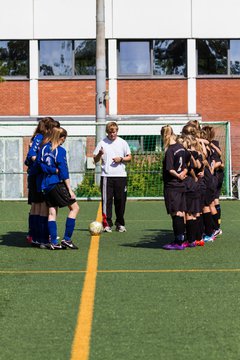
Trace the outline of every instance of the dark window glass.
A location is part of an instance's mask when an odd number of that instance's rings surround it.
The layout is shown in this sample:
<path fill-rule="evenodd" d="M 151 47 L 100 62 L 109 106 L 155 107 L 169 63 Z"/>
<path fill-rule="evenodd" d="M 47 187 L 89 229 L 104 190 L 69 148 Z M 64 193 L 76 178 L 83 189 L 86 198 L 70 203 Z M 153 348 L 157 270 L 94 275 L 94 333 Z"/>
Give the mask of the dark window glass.
<path fill-rule="evenodd" d="M 151 66 L 150 65 L 150 41 L 120 41 L 119 46 L 119 70 L 118 68 L 119 75 L 150 75 Z"/>
<path fill-rule="evenodd" d="M 96 73 L 96 41 L 94 40 L 75 40 L 74 43 L 74 49 L 75 69 L 74 71 L 75 75 L 95 75 Z"/>
<path fill-rule="evenodd" d="M 240 75 L 240 40 L 230 40 L 230 74 L 235 75 Z"/>
<path fill-rule="evenodd" d="M 40 76 L 72 76 L 73 60 L 72 41 L 68 40 L 55 40 L 51 41 L 40 41 Z"/>
<path fill-rule="evenodd" d="M 228 73 L 227 68 L 227 63 L 228 41 L 226 40 L 198 40 L 197 44 L 198 50 L 198 75 L 219 75 Z"/>
<path fill-rule="evenodd" d="M 153 40 L 153 75 L 185 75 L 186 69 L 186 40 Z"/>
<path fill-rule="evenodd" d="M 8 41 L 0 41 L 0 75 L 5 76 L 28 76 L 29 72 L 29 42 L 24 40 L 12 40 Z"/>

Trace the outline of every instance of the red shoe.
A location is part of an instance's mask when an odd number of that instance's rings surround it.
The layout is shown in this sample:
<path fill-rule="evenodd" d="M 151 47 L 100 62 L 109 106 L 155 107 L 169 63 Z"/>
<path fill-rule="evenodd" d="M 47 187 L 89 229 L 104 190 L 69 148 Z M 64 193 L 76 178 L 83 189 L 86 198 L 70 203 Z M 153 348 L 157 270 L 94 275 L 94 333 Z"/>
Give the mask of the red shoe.
<path fill-rule="evenodd" d="M 26 240 L 30 245 L 32 242 L 32 236 L 28 235 L 26 236 Z"/>
<path fill-rule="evenodd" d="M 204 246 L 205 244 L 204 240 L 202 238 L 201 240 L 196 240 L 195 242 L 197 247 L 198 246 Z"/>

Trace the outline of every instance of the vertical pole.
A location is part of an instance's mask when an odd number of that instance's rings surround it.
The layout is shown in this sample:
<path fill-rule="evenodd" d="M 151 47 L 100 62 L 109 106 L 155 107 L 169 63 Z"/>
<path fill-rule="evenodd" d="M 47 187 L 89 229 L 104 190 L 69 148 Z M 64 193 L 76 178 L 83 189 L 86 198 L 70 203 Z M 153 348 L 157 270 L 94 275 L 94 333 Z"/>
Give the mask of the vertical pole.
<path fill-rule="evenodd" d="M 105 137 L 106 115 L 106 70 L 105 47 L 105 9 L 104 0 L 96 0 L 96 144 Z M 100 185 L 100 164 L 97 164 L 96 167 L 95 178 L 96 183 Z"/>

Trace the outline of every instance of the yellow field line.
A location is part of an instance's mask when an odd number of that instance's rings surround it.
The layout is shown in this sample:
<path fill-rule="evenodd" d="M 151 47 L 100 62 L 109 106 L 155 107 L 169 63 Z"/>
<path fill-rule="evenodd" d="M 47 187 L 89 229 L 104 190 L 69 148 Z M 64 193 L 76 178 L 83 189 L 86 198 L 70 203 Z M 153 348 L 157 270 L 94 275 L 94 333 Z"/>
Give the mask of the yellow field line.
<path fill-rule="evenodd" d="M 99 243 L 100 235 L 96 236 L 92 236 L 91 239 L 86 272 L 79 310 L 77 324 L 75 331 L 71 354 L 71 360 L 87 360 L 89 356 L 92 321 L 93 317 L 94 305 L 97 271 L 98 259 Z M 97 214 L 97 221 L 102 221 L 102 216 L 101 203 L 100 203 Z"/>
<path fill-rule="evenodd" d="M 237 269 L 230 268 L 232 269 L 154 269 L 150 270 L 152 269 L 147 270 L 139 269 L 132 270 L 128 269 L 104 270 L 96 270 L 96 273 L 99 274 L 110 273 L 108 274 L 115 273 L 190 273 L 213 272 L 240 272 L 240 268 L 235 268 Z M 0 270 L 0 275 L 7 274 L 13 275 L 30 274 L 28 275 L 35 274 L 72 274 L 87 273 L 88 270 L 44 270 L 46 271 L 38 270 L 18 270 Z M 94 242 L 96 238 L 96 236 L 95 235 L 94 238 Z"/>

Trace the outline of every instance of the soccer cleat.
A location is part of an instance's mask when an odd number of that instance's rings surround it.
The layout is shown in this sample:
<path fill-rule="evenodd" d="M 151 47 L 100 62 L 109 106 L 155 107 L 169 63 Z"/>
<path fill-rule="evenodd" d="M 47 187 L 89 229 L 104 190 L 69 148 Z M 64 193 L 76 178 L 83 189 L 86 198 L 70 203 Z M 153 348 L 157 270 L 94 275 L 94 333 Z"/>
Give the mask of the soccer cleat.
<path fill-rule="evenodd" d="M 195 242 L 197 247 L 198 246 L 204 246 L 205 244 L 204 240 L 202 238 L 201 240 L 196 240 Z"/>
<path fill-rule="evenodd" d="M 41 248 L 39 249 L 48 249 L 49 248 L 49 244 L 47 243 L 41 243 L 39 247 Z"/>
<path fill-rule="evenodd" d="M 62 247 L 63 249 L 67 249 L 68 248 L 73 250 L 77 250 L 79 248 L 71 241 L 66 241 L 64 238 L 61 242 Z"/>
<path fill-rule="evenodd" d="M 185 247 L 182 243 L 181 245 L 173 242 L 165 245 L 163 245 L 163 249 L 168 250 L 184 250 L 185 248 Z"/>
<path fill-rule="evenodd" d="M 219 235 L 222 235 L 222 230 L 219 228 L 220 229 L 216 229 L 213 234 L 214 236 L 215 237 Z"/>
<path fill-rule="evenodd" d="M 60 250 L 64 248 L 60 245 L 62 244 L 56 243 L 57 244 L 51 243 L 47 245 L 47 248 L 50 250 Z"/>
<path fill-rule="evenodd" d="M 119 226 L 116 226 L 116 231 L 120 232 L 123 233 L 121 232 L 126 232 L 127 231 L 125 227 L 126 226 L 121 225 L 117 225 Z"/>
<path fill-rule="evenodd" d="M 182 245 L 186 248 L 187 247 L 192 248 L 197 246 L 196 241 L 191 242 L 185 241 Z"/>
<path fill-rule="evenodd" d="M 106 232 L 111 233 L 112 231 L 111 227 L 107 226 L 103 228 L 105 229 L 102 231 Z"/>
<path fill-rule="evenodd" d="M 204 242 L 212 242 L 216 239 L 215 238 L 213 234 L 210 236 L 205 235 L 203 238 Z"/>
<path fill-rule="evenodd" d="M 33 239 L 32 236 L 28 235 L 26 237 L 26 241 L 30 244 L 31 244 Z"/>
<path fill-rule="evenodd" d="M 31 245 L 34 247 L 40 247 L 40 243 L 37 241 L 32 240 Z"/>

